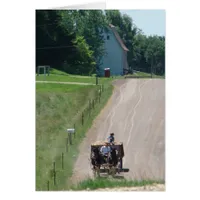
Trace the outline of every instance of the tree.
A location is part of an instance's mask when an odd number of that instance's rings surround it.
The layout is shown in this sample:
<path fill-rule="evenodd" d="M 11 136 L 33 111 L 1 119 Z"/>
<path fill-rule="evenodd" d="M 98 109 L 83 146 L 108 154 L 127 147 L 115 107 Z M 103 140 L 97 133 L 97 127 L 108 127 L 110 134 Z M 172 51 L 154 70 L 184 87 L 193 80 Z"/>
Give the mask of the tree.
<path fill-rule="evenodd" d="M 75 48 L 73 48 L 73 44 L 72 41 L 75 37 L 75 35 L 65 28 L 64 24 L 62 23 L 62 19 L 61 12 L 52 10 L 45 11 L 41 10 L 37 11 L 36 12 L 36 65 L 47 64 L 45 65 L 50 65 L 58 69 L 62 69 L 62 63 L 70 58 L 70 54 L 71 56 L 75 50 Z"/>
<path fill-rule="evenodd" d="M 161 75 L 165 73 L 165 36 L 151 36 L 147 37 L 133 22 L 134 19 L 125 14 L 121 14 L 119 10 L 107 10 L 104 12 L 100 10 L 38 10 L 36 13 L 36 65 L 49 65 L 55 68 L 60 69 L 69 73 L 90 74 L 98 71 L 101 65 L 102 56 L 105 55 L 103 32 L 108 30 L 108 25 L 113 24 L 116 28 L 120 36 L 129 50 L 127 56 L 128 64 L 131 69 L 135 69 L 146 72 L 151 72 L 151 64 L 153 58 L 153 63 L 154 73 Z"/>
<path fill-rule="evenodd" d="M 59 69 L 72 73 L 73 72 L 86 73 L 86 68 L 88 73 L 94 72 L 94 66 L 96 63 L 96 68 L 98 68 L 100 64 L 101 56 L 105 54 L 104 46 L 104 42 L 102 36 L 102 31 L 107 28 L 106 18 L 103 11 L 97 10 L 76 10 L 46 11 L 41 10 L 36 12 L 36 64 L 47 64 Z"/>
<path fill-rule="evenodd" d="M 75 71 L 71 73 L 74 73 L 86 75 L 88 75 L 88 71 L 90 76 L 93 73 L 95 73 L 95 67 L 96 63 L 94 62 L 93 55 L 94 52 L 92 50 L 91 51 L 89 46 L 86 42 L 86 41 L 83 36 L 77 36 L 75 40 L 73 42 L 75 45 L 78 51 L 77 52 L 77 60 L 75 60 L 74 65 L 80 67 L 74 68 L 72 69 Z"/>

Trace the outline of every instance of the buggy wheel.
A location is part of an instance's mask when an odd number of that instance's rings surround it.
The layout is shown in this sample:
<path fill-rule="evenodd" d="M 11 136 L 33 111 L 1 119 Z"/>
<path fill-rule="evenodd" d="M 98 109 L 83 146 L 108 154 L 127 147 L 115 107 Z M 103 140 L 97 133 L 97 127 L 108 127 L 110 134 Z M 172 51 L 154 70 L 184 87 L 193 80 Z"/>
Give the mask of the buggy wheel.
<path fill-rule="evenodd" d="M 93 172 L 93 176 L 96 177 L 96 173 L 94 169 Z"/>
<path fill-rule="evenodd" d="M 111 172 L 111 168 L 109 167 L 107 167 L 107 175 L 109 176 Z"/>
<path fill-rule="evenodd" d="M 98 179 L 100 176 L 100 167 L 98 167 L 96 172 L 97 174 Z"/>
<path fill-rule="evenodd" d="M 100 176 L 100 168 L 95 166 L 93 169 L 93 175 L 95 178 Z"/>
<path fill-rule="evenodd" d="M 96 177 L 96 168 L 95 167 L 91 170 L 93 170 L 93 176 Z"/>
<path fill-rule="evenodd" d="M 113 166 L 111 169 L 111 173 L 110 173 L 112 177 L 114 177 L 116 173 L 116 168 Z"/>

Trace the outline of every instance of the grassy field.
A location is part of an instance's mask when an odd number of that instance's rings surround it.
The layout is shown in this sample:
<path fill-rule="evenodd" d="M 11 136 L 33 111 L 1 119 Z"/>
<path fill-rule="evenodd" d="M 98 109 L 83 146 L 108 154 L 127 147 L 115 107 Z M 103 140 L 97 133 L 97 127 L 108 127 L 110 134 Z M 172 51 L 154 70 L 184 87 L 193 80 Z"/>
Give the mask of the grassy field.
<path fill-rule="evenodd" d="M 49 83 L 37 83 L 36 85 L 36 89 L 37 93 L 48 92 L 58 92 L 56 93 L 60 92 L 64 93 L 75 92 L 80 90 L 82 91 L 87 88 L 91 88 L 90 89 L 97 87 L 95 86 L 79 85 L 70 85 Z"/>
<path fill-rule="evenodd" d="M 39 75 L 41 76 L 36 76 L 36 81 L 53 81 L 68 82 L 78 82 L 87 83 L 91 83 L 95 84 L 96 83 L 96 79 L 93 77 L 79 77 L 73 76 L 57 75 L 53 75 L 53 74 L 49 76 Z"/>
<path fill-rule="evenodd" d="M 124 187 L 135 187 L 148 185 L 157 184 L 164 184 L 164 181 L 160 181 L 146 180 L 139 181 L 135 180 L 131 181 L 131 180 L 122 179 L 122 180 L 103 178 L 99 178 L 95 179 L 89 179 L 79 183 L 78 185 L 72 186 L 71 185 L 70 189 L 76 191 L 84 190 L 88 189 L 93 190 L 100 188 L 107 188 Z"/>
<path fill-rule="evenodd" d="M 108 82 L 104 84 L 104 90 L 102 93 L 100 100 L 96 99 L 98 91 L 101 87 L 97 86 L 71 85 L 61 84 L 36 83 L 36 190 L 47 190 L 47 186 L 49 183 L 49 190 L 66 190 L 69 186 L 67 180 L 72 174 L 73 165 L 78 155 L 78 146 L 84 137 L 88 129 L 92 124 L 93 119 L 97 116 L 108 100 L 112 93 L 113 86 Z M 74 127 L 75 124 L 76 133 L 72 140 L 72 144 L 66 153 L 66 138 L 67 136 L 66 129 Z M 90 116 L 87 109 L 89 105 L 89 100 L 95 100 L 95 105 L 93 110 L 92 108 Z M 56 187 L 53 183 L 53 162 L 55 162 L 56 174 Z M 82 126 L 82 113 L 84 113 L 84 123 Z"/>

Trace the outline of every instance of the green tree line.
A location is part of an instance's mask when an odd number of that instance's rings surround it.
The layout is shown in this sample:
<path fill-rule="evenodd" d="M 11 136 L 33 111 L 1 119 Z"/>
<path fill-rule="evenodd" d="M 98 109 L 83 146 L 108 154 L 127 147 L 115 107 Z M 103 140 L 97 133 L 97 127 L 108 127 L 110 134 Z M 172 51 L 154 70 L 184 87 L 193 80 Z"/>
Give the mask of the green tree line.
<path fill-rule="evenodd" d="M 146 36 L 133 22 L 132 18 L 126 14 L 122 14 L 117 10 L 105 10 L 107 11 L 99 10 L 36 10 L 36 66 L 41 65 L 49 65 L 54 68 L 73 74 L 81 74 L 86 75 L 96 73 L 102 63 L 100 62 L 101 58 L 106 52 L 104 48 L 104 44 L 102 35 L 103 31 L 108 31 L 108 24 L 113 24 L 116 28 L 123 41 L 129 50 L 127 57 L 130 71 L 136 70 L 150 73 L 152 65 L 154 74 L 161 75 L 165 74 L 165 36 Z"/>

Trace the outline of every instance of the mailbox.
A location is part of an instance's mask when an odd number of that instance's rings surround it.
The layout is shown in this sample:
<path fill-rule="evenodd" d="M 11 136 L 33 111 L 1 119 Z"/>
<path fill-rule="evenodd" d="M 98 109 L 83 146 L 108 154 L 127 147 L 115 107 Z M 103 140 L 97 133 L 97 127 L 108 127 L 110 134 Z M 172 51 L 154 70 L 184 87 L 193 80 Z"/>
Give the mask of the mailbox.
<path fill-rule="evenodd" d="M 75 129 L 73 128 L 69 129 L 67 129 L 67 132 L 70 133 L 75 133 Z"/>

